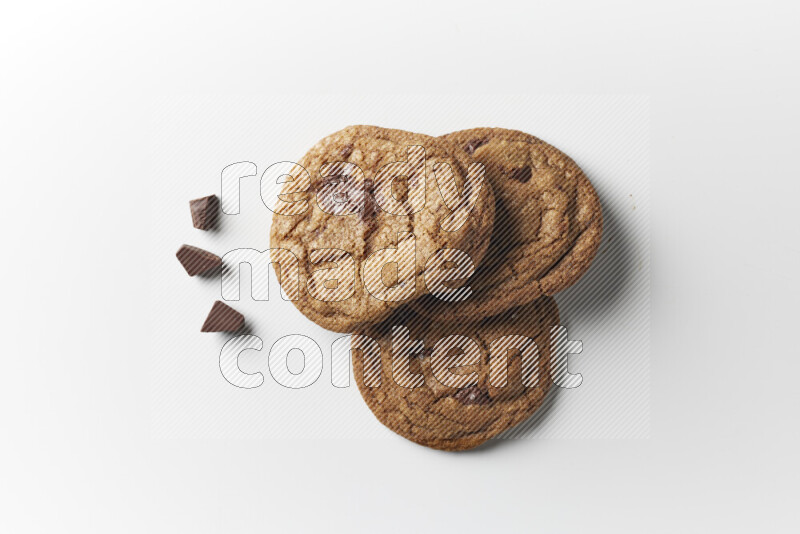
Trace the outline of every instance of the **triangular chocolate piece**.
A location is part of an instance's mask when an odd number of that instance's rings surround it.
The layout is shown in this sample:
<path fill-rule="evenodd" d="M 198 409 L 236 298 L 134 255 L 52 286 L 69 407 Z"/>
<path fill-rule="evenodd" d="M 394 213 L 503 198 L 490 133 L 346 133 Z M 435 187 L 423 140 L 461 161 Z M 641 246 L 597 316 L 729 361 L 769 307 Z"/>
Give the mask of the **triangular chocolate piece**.
<path fill-rule="evenodd" d="M 219 199 L 214 195 L 201 198 L 190 201 L 190 208 L 194 227 L 203 230 L 207 230 L 213 228 L 217 223 L 219 211 Z"/>
<path fill-rule="evenodd" d="M 244 316 L 240 313 L 220 301 L 216 300 L 201 329 L 201 332 L 230 332 L 239 330 L 244 324 Z"/>
<path fill-rule="evenodd" d="M 179 260 L 189 275 L 192 276 L 209 271 L 221 265 L 221 258 L 212 253 L 199 248 L 187 245 L 182 245 L 176 255 Z"/>

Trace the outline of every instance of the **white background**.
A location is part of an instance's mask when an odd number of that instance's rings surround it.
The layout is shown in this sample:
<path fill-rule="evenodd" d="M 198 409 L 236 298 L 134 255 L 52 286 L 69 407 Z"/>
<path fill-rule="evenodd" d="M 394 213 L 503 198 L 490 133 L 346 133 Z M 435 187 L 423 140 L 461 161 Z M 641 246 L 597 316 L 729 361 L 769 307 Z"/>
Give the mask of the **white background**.
<path fill-rule="evenodd" d="M 12 532 L 310 531 L 537 530 L 548 532 L 797 531 L 798 396 L 793 379 L 800 370 L 791 337 L 796 329 L 800 251 L 797 227 L 798 176 L 792 161 L 798 142 L 798 4 L 787 2 L 633 2 L 461 3 L 346 4 L 156 5 L 71 2 L 62 6 L 16 3 L 0 16 L 1 110 L 4 206 L 0 213 L 4 250 L 3 371 L 0 377 L 0 530 Z M 149 292 L 151 131 L 152 107 L 166 95 L 209 94 L 230 98 L 268 98 L 271 93 L 646 94 L 651 102 L 652 304 L 650 439 L 547 439 L 508 441 L 479 453 L 456 455 L 432 452 L 397 439 L 161 439 L 151 436 L 150 310 L 162 305 Z"/>
<path fill-rule="evenodd" d="M 604 220 L 603 244 L 590 271 L 578 284 L 557 296 L 561 318 L 571 339 L 583 341 L 583 353 L 571 358 L 570 370 L 586 376 L 581 387 L 552 395 L 541 412 L 503 437 L 589 438 L 646 438 L 650 436 L 650 298 L 649 105 L 647 96 L 593 96 L 435 95 L 273 95 L 262 97 L 181 96 L 156 100 L 151 111 L 149 188 L 151 235 L 148 242 L 150 307 L 150 345 L 152 424 L 154 438 L 264 438 L 281 437 L 332 438 L 375 437 L 390 441 L 373 447 L 381 451 L 408 448 L 374 419 L 351 380 L 349 392 L 332 386 L 331 344 L 343 335 L 326 331 L 304 317 L 291 303 L 280 299 L 276 276 L 269 268 L 270 301 L 255 301 L 251 298 L 250 265 L 243 266 L 239 300 L 228 303 L 245 315 L 249 333 L 263 340 L 263 350 L 242 353 L 239 364 L 246 373 L 263 373 L 265 384 L 249 392 L 232 386 L 220 373 L 220 350 L 231 334 L 209 334 L 198 331 L 214 299 L 221 299 L 220 275 L 189 279 L 174 254 L 183 241 L 220 254 L 242 248 L 268 250 L 271 198 L 262 199 L 260 181 L 268 165 L 278 161 L 297 161 L 318 139 L 351 123 L 392 125 L 437 135 L 481 123 L 531 131 L 569 153 L 590 177 L 602 200 Z M 223 216 L 216 232 L 201 232 L 190 225 L 188 199 L 219 191 L 222 168 L 246 158 L 258 166 L 257 174 L 239 181 L 240 214 Z M 267 363 L 274 342 L 289 335 L 301 335 L 318 344 L 322 356 L 308 355 L 309 373 L 321 359 L 324 369 L 318 380 L 300 391 L 281 387 Z M 304 367 L 298 350 L 288 358 L 296 373 Z M 263 287 L 267 281 L 255 273 L 252 284 Z M 239 266 L 226 260 L 232 272 Z"/>

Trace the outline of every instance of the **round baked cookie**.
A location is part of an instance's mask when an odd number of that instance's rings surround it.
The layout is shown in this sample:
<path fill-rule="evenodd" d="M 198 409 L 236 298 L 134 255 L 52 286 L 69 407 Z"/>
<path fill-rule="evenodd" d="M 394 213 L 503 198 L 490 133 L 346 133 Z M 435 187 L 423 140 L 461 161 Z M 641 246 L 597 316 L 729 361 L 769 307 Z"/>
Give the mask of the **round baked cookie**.
<path fill-rule="evenodd" d="M 527 419 L 540 407 L 552 383 L 550 372 L 550 330 L 559 323 L 558 311 L 553 298 L 545 297 L 478 322 L 443 323 L 430 321 L 405 307 L 380 324 L 366 327 L 352 336 L 351 343 L 355 378 L 362 397 L 378 420 L 394 432 L 416 443 L 437 449 L 454 451 L 473 448 Z M 505 376 L 497 370 L 506 368 Z M 505 353 L 507 360 L 497 359 Z M 476 354 L 472 341 L 479 347 Z M 460 382 L 451 382 L 455 376 Z"/>
<path fill-rule="evenodd" d="M 402 305 L 427 293 L 425 281 L 426 267 L 427 260 L 440 249 L 459 249 L 467 253 L 477 266 L 488 248 L 494 216 L 494 197 L 486 179 L 478 191 L 466 178 L 471 160 L 464 150 L 444 140 L 420 134 L 371 126 L 351 126 L 322 139 L 294 167 L 282 187 L 272 220 L 271 237 L 272 260 L 282 286 L 299 310 L 308 318 L 327 329 L 339 332 L 350 332 L 362 324 L 378 322 Z M 453 184 L 466 195 L 473 192 L 474 207 L 469 211 L 449 197 L 447 203 L 441 191 L 445 184 Z M 278 268 L 277 259 L 286 259 L 290 251 L 298 261 L 300 289 L 286 290 L 295 287 L 296 274 L 287 267 Z M 463 222 L 458 229 L 441 227 L 459 209 L 463 209 Z"/>
<path fill-rule="evenodd" d="M 592 185 L 574 161 L 556 148 L 533 136 L 522 132 L 497 128 L 477 128 L 451 133 L 442 138 L 460 146 L 486 167 L 486 175 L 495 195 L 495 222 L 489 250 L 469 282 L 473 293 L 463 302 L 444 302 L 430 295 L 414 303 L 414 308 L 428 317 L 444 321 L 471 320 L 499 313 L 511 307 L 528 303 L 543 295 L 552 295 L 574 284 L 588 269 L 598 250 L 602 233 L 602 214 L 599 199 Z"/>

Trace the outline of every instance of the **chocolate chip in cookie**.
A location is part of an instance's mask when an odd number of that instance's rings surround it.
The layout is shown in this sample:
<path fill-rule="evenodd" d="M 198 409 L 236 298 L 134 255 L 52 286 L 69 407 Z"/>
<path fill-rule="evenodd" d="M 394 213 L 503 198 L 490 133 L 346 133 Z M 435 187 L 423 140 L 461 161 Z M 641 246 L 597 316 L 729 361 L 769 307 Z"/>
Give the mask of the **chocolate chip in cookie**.
<path fill-rule="evenodd" d="M 510 174 L 510 178 L 517 181 L 517 182 L 524 183 L 528 182 L 531 179 L 532 173 L 530 166 L 524 166 L 519 168 L 513 169 Z"/>
<path fill-rule="evenodd" d="M 477 149 L 481 146 L 486 143 L 486 139 L 472 139 L 464 145 L 464 149 L 468 154 L 473 155 Z"/>
<path fill-rule="evenodd" d="M 482 390 L 477 386 L 473 385 L 459 390 L 453 397 L 465 405 L 485 405 L 491 403 L 491 399 L 486 391 Z"/>

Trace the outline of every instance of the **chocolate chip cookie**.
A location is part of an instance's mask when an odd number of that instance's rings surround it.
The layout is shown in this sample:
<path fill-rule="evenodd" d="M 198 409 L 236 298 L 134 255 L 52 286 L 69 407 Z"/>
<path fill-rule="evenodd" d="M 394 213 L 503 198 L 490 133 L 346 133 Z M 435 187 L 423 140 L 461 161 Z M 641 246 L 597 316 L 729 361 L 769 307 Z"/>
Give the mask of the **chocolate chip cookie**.
<path fill-rule="evenodd" d="M 360 329 L 352 338 L 354 374 L 358 387 L 369 408 L 381 423 L 400 435 L 419 444 L 442 450 L 462 450 L 472 448 L 525 420 L 539 408 L 552 383 L 550 375 L 550 330 L 560 319 L 553 298 L 544 297 L 528 304 L 477 322 L 444 323 L 427 320 L 407 308 L 398 311 L 381 324 Z"/>
<path fill-rule="evenodd" d="M 496 203 L 494 230 L 489 249 L 482 263 L 469 281 L 473 293 L 466 301 L 453 303 L 441 301 L 430 295 L 413 303 L 415 310 L 433 319 L 446 321 L 479 319 L 531 301 L 543 295 L 552 295 L 574 284 L 588 269 L 598 250 L 602 233 L 602 214 L 599 199 L 593 187 L 582 171 L 568 156 L 540 139 L 522 132 L 497 128 L 478 128 L 451 133 L 442 137 L 461 147 L 486 167 L 487 178 L 493 187 Z"/>
<path fill-rule="evenodd" d="M 472 181 L 471 159 L 463 149 L 444 140 L 420 134 L 371 126 L 351 126 L 322 139 L 298 163 L 285 179 L 274 212 L 271 230 L 272 256 L 282 287 L 295 287 L 293 303 L 305 316 L 327 329 L 347 333 L 364 324 L 380 321 L 400 306 L 428 292 L 424 279 L 429 258 L 442 249 L 458 249 L 465 252 L 477 266 L 488 248 L 494 216 L 494 199 L 488 180 Z M 276 257 L 275 249 L 287 250 L 297 259 L 295 268 L 289 260 L 278 268 L 276 260 L 292 259 L 285 251 Z"/>

